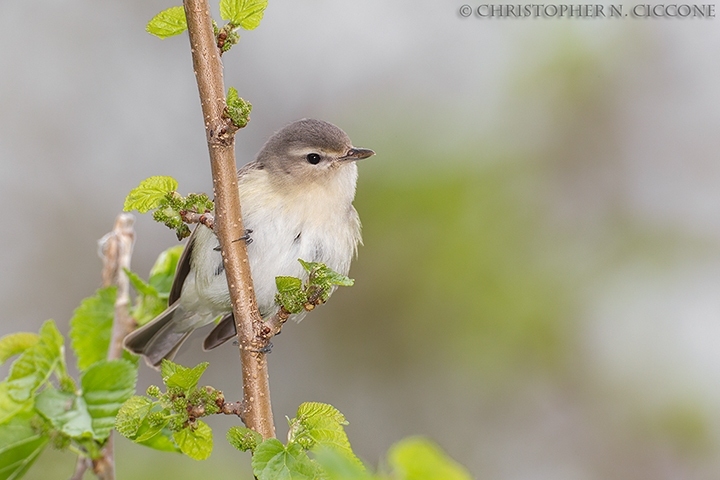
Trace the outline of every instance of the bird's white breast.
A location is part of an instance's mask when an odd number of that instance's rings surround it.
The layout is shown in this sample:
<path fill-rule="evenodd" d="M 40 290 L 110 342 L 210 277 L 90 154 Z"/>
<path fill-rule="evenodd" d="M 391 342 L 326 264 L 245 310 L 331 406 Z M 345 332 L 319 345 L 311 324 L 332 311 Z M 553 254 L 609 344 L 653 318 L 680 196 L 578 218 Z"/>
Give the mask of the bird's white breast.
<path fill-rule="evenodd" d="M 344 188 L 339 182 L 307 185 L 303 188 L 286 187 L 280 191 L 268 182 L 266 170 L 257 170 L 250 173 L 255 177 L 250 181 L 240 181 L 240 196 L 244 227 L 252 230 L 251 237 L 253 241 L 247 246 L 252 276 L 260 310 L 265 315 L 275 310 L 274 298 L 276 293 L 275 276 L 292 276 L 304 279 L 308 276 L 297 259 L 320 262 L 340 273 L 347 274 L 360 238 L 360 226 L 357 214 L 351 203 L 354 195 L 354 176 L 352 180 L 352 191 L 346 196 L 333 189 Z M 349 175 L 356 173 L 350 169 Z"/>
<path fill-rule="evenodd" d="M 355 165 L 351 164 L 346 173 L 349 178 L 339 178 L 329 183 L 306 185 L 302 189 L 291 186 L 280 189 L 268 180 L 268 172 L 261 169 L 249 171 L 239 178 L 240 200 L 244 227 L 252 231 L 248 251 L 252 278 L 260 312 L 265 316 L 274 312 L 276 307 L 274 299 L 277 292 L 275 280 L 276 276 L 292 276 L 306 280 L 307 274 L 297 259 L 323 263 L 339 273 L 347 274 L 360 239 L 360 225 L 357 213 L 352 205 L 356 174 Z M 217 239 L 209 229 L 198 227 L 193 255 L 193 272 L 189 275 L 183 290 L 183 301 L 192 301 L 194 309 L 207 311 L 209 321 L 217 315 L 230 310 L 230 300 L 220 252 L 211 248 L 218 245 Z"/>

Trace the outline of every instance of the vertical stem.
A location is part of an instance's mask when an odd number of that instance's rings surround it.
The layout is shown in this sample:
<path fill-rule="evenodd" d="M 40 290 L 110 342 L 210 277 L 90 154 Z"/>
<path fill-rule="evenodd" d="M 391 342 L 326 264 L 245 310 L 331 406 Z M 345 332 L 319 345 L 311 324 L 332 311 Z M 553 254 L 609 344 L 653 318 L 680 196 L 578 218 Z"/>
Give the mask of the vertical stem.
<path fill-rule="evenodd" d="M 217 47 L 207 0 L 184 0 L 194 70 L 196 77 L 205 124 L 213 179 L 213 190 L 215 197 L 215 231 L 220 243 L 237 330 L 242 368 L 243 391 L 245 412 L 242 418 L 248 427 L 258 432 L 265 438 L 275 437 L 275 433 L 270 400 L 269 384 L 266 355 L 255 347 L 262 322 L 254 292 L 245 243 L 233 241 L 242 237 L 245 233 L 241 217 L 237 179 L 237 169 L 234 153 L 234 133 L 236 128 L 224 115 L 226 106 L 220 53 Z"/>
<path fill-rule="evenodd" d="M 135 237 L 134 228 L 134 217 L 126 212 L 117 216 L 112 233 L 105 246 L 109 250 L 105 254 L 105 266 L 103 270 L 103 288 L 113 284 L 117 285 L 117 292 L 115 304 L 115 313 L 110 345 L 107 356 L 108 360 L 118 359 L 122 357 L 123 349 L 123 338 L 133 331 L 134 323 L 129 313 L 130 297 L 130 284 L 124 269 L 130 269 Z"/>
<path fill-rule="evenodd" d="M 125 336 L 133 330 L 133 322 L 128 310 L 130 302 L 129 291 L 129 280 L 123 269 L 129 269 L 135 239 L 134 228 L 134 219 L 132 215 L 123 213 L 117 216 L 112 232 L 106 235 L 100 242 L 100 250 L 103 261 L 102 280 L 103 287 L 117 285 L 117 291 L 112 334 L 107 356 L 108 360 L 120 359 L 122 355 L 122 342 Z M 92 468 L 97 477 L 102 480 L 115 480 L 114 445 L 112 431 L 102 448 L 100 457 L 92 459 Z M 74 478 L 81 478 L 88 465 L 86 458 L 79 458 L 76 467 Z"/>

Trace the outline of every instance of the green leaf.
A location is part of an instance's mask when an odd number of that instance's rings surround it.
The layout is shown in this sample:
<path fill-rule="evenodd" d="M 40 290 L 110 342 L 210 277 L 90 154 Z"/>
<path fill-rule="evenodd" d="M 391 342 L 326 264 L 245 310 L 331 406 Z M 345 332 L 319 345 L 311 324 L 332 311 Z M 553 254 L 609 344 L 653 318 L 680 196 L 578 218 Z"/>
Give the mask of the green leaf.
<path fill-rule="evenodd" d="M 324 264 L 316 262 L 306 262 L 299 258 L 299 261 L 305 269 L 307 271 L 311 274 L 311 284 L 316 284 L 321 285 L 325 284 L 330 285 L 347 286 L 351 286 L 354 284 L 354 280 L 346 276 L 336 272 L 331 269 Z"/>
<path fill-rule="evenodd" d="M 151 421 L 144 421 L 137 433 L 137 436 L 134 440 L 138 443 L 143 443 L 148 441 L 152 439 L 156 436 L 162 433 L 166 428 L 169 422 L 169 417 L 165 417 L 162 422 L 154 423 L 149 422 Z"/>
<path fill-rule="evenodd" d="M 138 293 L 132 313 L 133 317 L 139 326 L 144 325 L 164 311 L 168 305 L 168 299 L 178 261 L 184 247 L 179 245 L 168 249 L 160 254 L 151 270 L 148 282 L 143 281 L 138 275 L 128 271 L 129 279 Z"/>
<path fill-rule="evenodd" d="M 239 450 L 243 451 L 254 450 L 263 440 L 262 435 L 259 433 L 249 428 L 245 427 L 234 426 L 229 429 L 226 438 L 230 444 Z"/>
<path fill-rule="evenodd" d="M 258 480 L 312 480 L 318 477 L 318 468 L 314 465 L 301 446 L 296 443 L 291 443 L 286 447 L 276 439 L 273 438 L 266 440 L 256 447 L 252 460 L 253 471 Z"/>
<path fill-rule="evenodd" d="M 458 480 L 472 480 L 466 469 L 449 457 L 435 444 L 427 439 L 416 437 L 411 437 L 400 442 L 391 447 L 388 456 L 389 463 L 395 474 L 394 478 L 405 480 L 422 480 L 431 479 Z"/>
<path fill-rule="evenodd" d="M 125 200 L 124 207 L 124 211 L 138 210 L 141 213 L 145 213 L 152 209 L 157 208 L 168 193 L 175 191 L 178 187 L 178 183 L 174 178 L 167 176 L 152 176 L 142 181 L 139 186 L 131 190 Z M 182 9 L 182 7 L 172 7 L 177 8 Z M 166 12 L 173 9 L 172 8 L 165 11 Z"/>
<path fill-rule="evenodd" d="M 112 334 L 112 328 L 115 311 L 115 303 L 117 287 L 112 286 L 97 290 L 94 295 L 83 300 L 80 305 L 75 311 L 70 321 L 70 336 L 72 347 L 76 354 L 78 370 L 84 371 L 93 364 L 106 358 Z"/>
<path fill-rule="evenodd" d="M 125 271 L 131 284 L 138 294 L 133 308 L 131 313 L 137 324 L 141 326 L 147 323 L 158 315 L 167 308 L 167 297 L 162 298 L 156 289 L 132 271 L 125 269 Z"/>
<path fill-rule="evenodd" d="M 234 87 L 230 87 L 226 98 L 227 114 L 233 122 L 238 128 L 244 128 L 248 123 L 250 119 L 250 115 L 252 108 L 251 104 L 239 96 L 237 91 Z"/>
<path fill-rule="evenodd" d="M 162 39 L 182 33 L 187 29 L 187 22 L 183 6 L 176 6 L 165 10 L 159 13 L 149 21 L 146 27 L 147 32 Z"/>
<path fill-rule="evenodd" d="M 318 447 L 312 450 L 317 463 L 325 474 L 323 477 L 329 480 L 375 480 L 376 478 L 367 471 L 364 466 L 333 449 L 325 447 Z"/>
<path fill-rule="evenodd" d="M 191 458 L 198 460 L 203 460 L 208 458 L 212 452 L 213 444 L 212 429 L 205 423 L 199 420 L 196 423 L 195 428 L 189 427 L 174 433 L 173 438 L 183 453 Z"/>
<path fill-rule="evenodd" d="M 137 378 L 137 367 L 124 360 L 113 360 L 99 362 L 91 366 L 81 377 L 81 384 L 84 398 L 89 413 L 92 418 L 92 425 L 95 439 L 102 440 L 106 439 L 115 424 L 115 418 L 123 403 L 133 395 Z"/>
<path fill-rule="evenodd" d="M 0 425 L 11 419 L 16 415 L 24 411 L 31 411 L 33 404 L 33 398 L 29 398 L 24 401 L 17 401 L 10 396 L 9 391 L 9 386 L 7 381 L 0 382 Z"/>
<path fill-rule="evenodd" d="M 27 332 L 19 332 L 6 335 L 0 338 L 0 365 L 2 364 L 14 355 L 19 355 L 29 348 L 35 345 L 39 339 L 38 334 Z"/>
<path fill-rule="evenodd" d="M 278 291 L 278 293 L 275 300 L 277 304 L 281 305 L 291 313 L 300 313 L 304 308 L 304 306 L 307 302 L 307 296 L 302 287 L 302 281 L 298 278 L 286 276 L 279 276 L 275 278 Z"/>
<path fill-rule="evenodd" d="M 158 432 L 152 435 L 145 435 L 144 428 L 150 424 L 145 423 L 141 429 L 141 435 L 136 439 L 136 443 L 140 444 L 159 451 L 172 452 L 181 452 L 181 451 L 172 439 L 172 433 L 169 429 L 165 428 Z"/>
<path fill-rule="evenodd" d="M 177 245 L 166 250 L 161 253 L 156 260 L 150 272 L 148 283 L 152 286 L 161 294 L 169 294 L 175 275 L 177 265 L 184 248 L 182 245 Z"/>
<path fill-rule="evenodd" d="M 35 407 L 38 412 L 51 423 L 53 427 L 68 436 L 76 439 L 87 438 L 91 438 L 93 434 L 92 418 L 91 418 L 83 398 L 71 393 L 61 392 L 52 387 L 48 387 L 37 396 Z"/>
<path fill-rule="evenodd" d="M 181 451 L 172 439 L 170 430 L 166 428 L 147 439 L 140 440 L 138 437 L 137 443 L 159 451 L 172 452 L 181 452 Z"/>
<path fill-rule="evenodd" d="M 171 387 L 177 387 L 189 392 L 195 389 L 200 378 L 209 365 L 209 362 L 203 362 L 192 368 L 182 366 L 167 360 L 163 360 L 161 366 L 161 375 L 166 386 Z"/>
<path fill-rule="evenodd" d="M 157 296 L 158 294 L 157 290 L 152 286 L 146 282 L 137 274 L 128 269 L 125 268 L 124 271 L 127 276 L 132 286 L 139 294 L 144 295 L 153 295 Z"/>
<path fill-rule="evenodd" d="M 37 343 L 23 352 L 12 364 L 7 379 L 6 393 L 16 402 L 21 403 L 31 399 L 36 390 L 46 381 L 53 371 L 63 360 L 63 353 L 64 339 L 51 319 L 42 325 Z"/>
<path fill-rule="evenodd" d="M 302 287 L 302 282 L 299 278 L 287 276 L 279 276 L 275 278 L 276 280 L 276 285 L 279 292 L 293 292 L 300 291 Z"/>
<path fill-rule="evenodd" d="M 10 421 L 0 426 L 0 480 L 19 479 L 24 475 L 46 446 L 50 438 L 36 432 L 30 424 L 34 414 L 28 413 L 21 416 L 17 416 Z"/>
<path fill-rule="evenodd" d="M 117 414 L 115 422 L 115 429 L 122 435 L 132 440 L 135 439 L 143 422 L 152 409 L 154 402 L 146 397 L 140 396 L 132 396 L 123 403 Z"/>
<path fill-rule="evenodd" d="M 132 310 L 132 315 L 139 327 L 148 323 L 155 318 L 167 308 L 167 298 L 162 298 L 158 296 L 141 296 L 143 295 L 137 297 L 135 306 Z"/>
<path fill-rule="evenodd" d="M 361 461 L 355 455 L 343 427 L 348 423 L 342 413 L 331 405 L 315 402 L 306 402 L 299 406 L 296 417 L 291 422 L 290 438 L 307 448 L 313 451 L 318 449 L 327 448 L 337 452 L 353 462 L 359 467 L 364 468 Z"/>
<path fill-rule="evenodd" d="M 165 418 L 160 422 L 150 421 L 150 413 L 156 403 L 146 397 L 140 396 L 133 396 L 125 402 L 118 412 L 116 417 L 115 428 L 122 435 L 136 443 L 158 450 L 163 451 L 178 452 L 179 450 L 170 437 L 170 432 L 166 427 L 170 417 Z"/>
<path fill-rule="evenodd" d="M 258 26 L 263 17 L 264 11 L 267 8 L 268 0 L 221 0 L 220 5 L 220 13 L 222 18 L 230 22 L 247 30 L 252 30 Z"/>
<path fill-rule="evenodd" d="M 306 424 L 311 424 L 317 420 L 324 417 L 340 425 L 347 425 L 348 423 L 346 419 L 342 413 L 332 405 L 316 402 L 305 402 L 299 406 L 296 416 L 297 419 Z"/>

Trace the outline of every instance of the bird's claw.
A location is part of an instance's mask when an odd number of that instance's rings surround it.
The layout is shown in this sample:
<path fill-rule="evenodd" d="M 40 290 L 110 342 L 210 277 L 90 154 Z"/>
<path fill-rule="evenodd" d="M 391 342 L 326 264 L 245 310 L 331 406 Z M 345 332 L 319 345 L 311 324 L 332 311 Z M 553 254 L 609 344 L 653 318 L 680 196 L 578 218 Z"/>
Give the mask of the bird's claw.
<path fill-rule="evenodd" d="M 250 236 L 250 234 L 254 231 L 250 229 L 246 229 L 243 235 L 237 239 L 232 241 L 234 243 L 238 241 L 244 240 L 248 246 L 250 244 L 254 241 L 253 240 Z M 213 248 L 214 251 L 220 251 L 221 247 L 219 245 Z"/>

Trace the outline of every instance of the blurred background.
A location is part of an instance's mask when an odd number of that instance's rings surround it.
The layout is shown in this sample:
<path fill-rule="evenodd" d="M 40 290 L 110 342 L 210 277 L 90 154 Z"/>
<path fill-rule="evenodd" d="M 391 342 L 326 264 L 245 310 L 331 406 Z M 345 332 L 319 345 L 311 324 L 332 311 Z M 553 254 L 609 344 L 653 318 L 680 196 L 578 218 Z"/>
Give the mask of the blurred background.
<path fill-rule="evenodd" d="M 407 435 L 430 436 L 477 478 L 499 480 L 720 479 L 720 242 L 720 30 L 716 19 L 483 19 L 458 15 L 462 2 L 411 1 L 271 1 L 260 29 L 241 33 L 241 43 L 225 56 L 225 81 L 254 105 L 251 124 L 237 135 L 239 165 L 251 160 L 271 133 L 297 118 L 314 117 L 334 122 L 348 132 L 356 145 L 376 149 L 377 156 L 361 163 L 356 205 L 364 224 L 364 244 L 351 271 L 357 286 L 337 291 L 332 300 L 300 324 L 286 326 L 270 357 L 270 375 L 278 435 L 286 435 L 286 420 L 304 400 L 332 403 L 347 416 L 349 438 L 362 459 L 377 466 L 389 446 Z M 101 265 L 95 243 L 110 229 L 128 191 L 150 175 L 173 175 L 183 192 L 212 191 L 204 132 L 186 35 L 161 41 L 144 32 L 145 22 L 172 3 L 156 0 L 95 1 L 3 0 L 0 4 L 0 202 L 6 211 L 0 227 L 0 334 L 36 330 L 44 319 L 54 318 L 64 333 L 73 309 L 99 286 Z M 213 417 L 216 449 L 205 463 L 116 440 L 118 478 L 197 478 L 211 471 L 218 478 L 250 478 L 249 459 L 225 444 L 224 433 L 237 420 Z M 240 398 L 238 351 L 231 344 L 203 356 L 200 333 L 189 341 L 176 359 L 185 365 L 210 360 L 204 381 L 225 391 L 227 398 Z M 144 216 L 138 218 L 133 269 L 145 277 L 159 252 L 176 243 L 173 233 Z M 72 454 L 47 451 L 25 478 L 69 478 L 75 465 Z M 139 389 L 160 381 L 157 373 L 142 367 Z"/>

